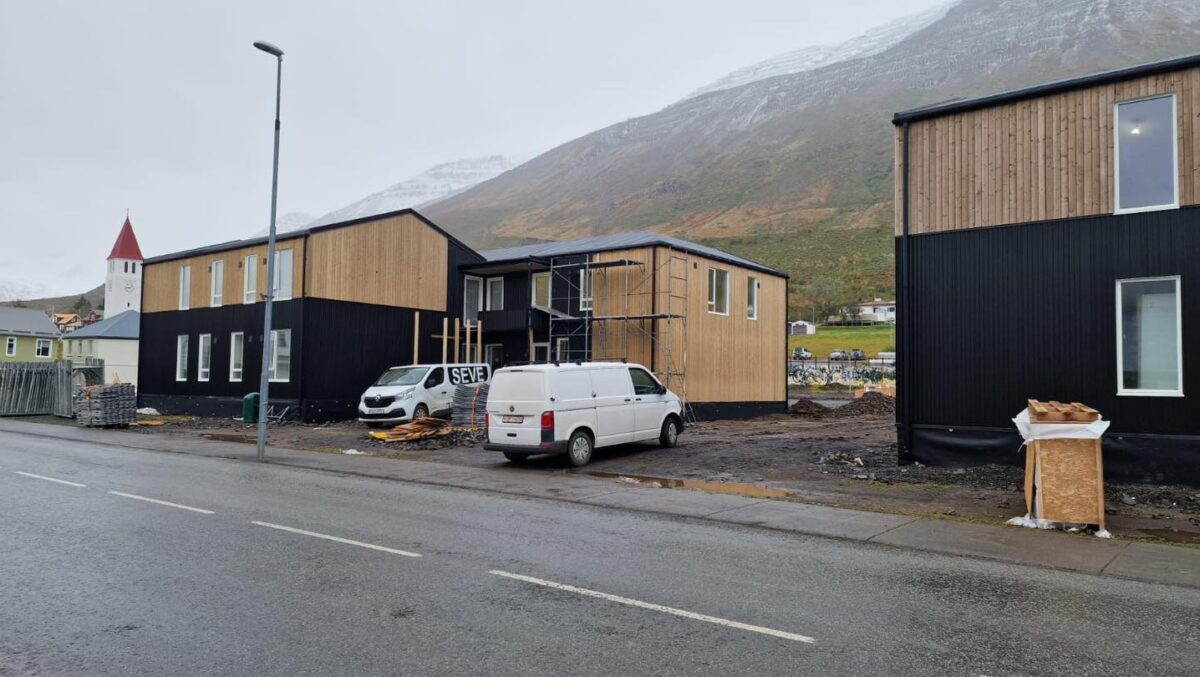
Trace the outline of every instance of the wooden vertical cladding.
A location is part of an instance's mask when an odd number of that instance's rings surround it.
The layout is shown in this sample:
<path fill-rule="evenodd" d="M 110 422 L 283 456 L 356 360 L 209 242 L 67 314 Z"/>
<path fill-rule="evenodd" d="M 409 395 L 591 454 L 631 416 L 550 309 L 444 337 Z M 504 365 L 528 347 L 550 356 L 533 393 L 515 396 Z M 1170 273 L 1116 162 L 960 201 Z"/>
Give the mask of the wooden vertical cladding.
<path fill-rule="evenodd" d="M 352 226 L 316 231 L 309 236 L 308 246 L 306 295 L 311 297 L 444 312 L 446 308 L 448 251 L 450 245 L 446 237 L 411 213 L 401 214 Z"/>
<path fill-rule="evenodd" d="M 786 278 L 693 254 L 660 246 L 599 253 L 592 258 L 594 262 L 625 260 L 639 261 L 643 265 L 600 268 L 593 272 L 594 316 L 686 314 L 684 319 L 629 320 L 596 322 L 592 337 L 593 360 L 625 358 L 653 368 L 661 380 L 675 388 L 677 381 L 667 372 L 686 369 L 686 392 L 680 394 L 693 402 L 766 402 L 783 400 L 786 374 Z M 710 267 L 729 272 L 729 312 L 726 316 L 708 312 L 708 279 Z M 752 277 L 759 286 L 757 319 L 747 318 L 747 287 Z"/>
<path fill-rule="evenodd" d="M 142 312 L 147 313 L 179 310 L 180 269 L 185 265 L 190 265 L 190 286 L 189 309 L 207 308 L 212 306 L 211 289 L 212 266 L 214 261 L 223 261 L 222 306 L 241 305 L 244 298 L 244 272 L 245 256 L 257 254 L 257 271 L 256 302 L 260 302 L 267 289 L 267 244 L 256 245 L 159 262 L 148 262 L 144 265 Z M 303 265 L 305 240 L 301 237 L 277 240 L 276 250 L 293 249 L 293 267 L 292 298 L 301 298 L 304 280 Z"/>
<path fill-rule="evenodd" d="M 977 109 L 960 111 L 910 122 L 909 141 L 910 234 L 917 234 L 1106 214 L 1114 212 L 1113 120 L 1115 103 L 1163 94 L 1176 95 L 1179 200 L 1181 205 L 1200 204 L 1200 136 L 1197 127 L 1200 110 L 1200 66 L 1080 88 Z M 902 235 L 903 124 L 895 128 L 896 205 L 895 232 Z"/>

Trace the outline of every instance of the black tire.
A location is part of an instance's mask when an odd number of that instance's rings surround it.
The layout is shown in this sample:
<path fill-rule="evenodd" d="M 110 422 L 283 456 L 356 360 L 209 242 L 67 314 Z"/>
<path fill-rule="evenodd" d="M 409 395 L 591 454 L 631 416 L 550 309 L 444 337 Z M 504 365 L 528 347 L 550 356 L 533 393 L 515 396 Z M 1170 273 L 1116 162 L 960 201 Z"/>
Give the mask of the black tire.
<path fill-rule="evenodd" d="M 419 404 L 414 408 L 413 415 L 413 420 L 421 418 L 427 418 L 430 414 L 428 406 L 424 404 Z"/>
<path fill-rule="evenodd" d="M 577 431 L 571 435 L 568 443 L 566 456 L 568 463 L 575 467 L 581 467 L 588 464 L 592 457 L 594 449 L 594 443 L 591 437 L 587 432 L 581 431 Z"/>
<path fill-rule="evenodd" d="M 680 431 L 679 420 L 673 416 L 664 421 L 660 435 L 659 442 L 660 448 L 671 448 L 676 446 Z"/>
<path fill-rule="evenodd" d="M 519 453 L 509 452 L 503 452 L 504 457 L 510 462 L 516 464 L 525 464 L 528 460 L 528 455 Z"/>

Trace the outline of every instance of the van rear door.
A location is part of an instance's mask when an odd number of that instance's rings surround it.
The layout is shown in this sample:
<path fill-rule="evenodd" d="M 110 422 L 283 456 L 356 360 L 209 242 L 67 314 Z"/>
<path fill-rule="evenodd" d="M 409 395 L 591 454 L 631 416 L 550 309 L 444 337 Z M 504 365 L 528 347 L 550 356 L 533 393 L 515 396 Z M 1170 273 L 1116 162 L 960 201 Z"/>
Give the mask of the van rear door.
<path fill-rule="evenodd" d="M 493 378 L 488 397 L 487 411 L 489 415 L 488 438 L 489 443 L 525 446 L 536 448 L 542 443 L 541 428 L 541 413 L 549 409 L 545 371 L 511 369 L 498 371 Z"/>

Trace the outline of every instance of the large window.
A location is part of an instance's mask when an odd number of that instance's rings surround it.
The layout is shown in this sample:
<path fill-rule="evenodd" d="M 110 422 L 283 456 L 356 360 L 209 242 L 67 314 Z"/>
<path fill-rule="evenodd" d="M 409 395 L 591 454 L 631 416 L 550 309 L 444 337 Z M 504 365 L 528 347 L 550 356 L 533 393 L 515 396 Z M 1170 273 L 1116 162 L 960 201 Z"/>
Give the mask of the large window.
<path fill-rule="evenodd" d="M 37 339 L 35 350 L 35 358 L 51 358 L 52 354 L 52 341 L 48 339 Z"/>
<path fill-rule="evenodd" d="M 293 249 L 284 249 L 276 251 L 273 294 L 274 300 L 288 300 L 292 298 L 293 292 Z"/>
<path fill-rule="evenodd" d="M 472 322 L 478 321 L 478 312 L 483 309 L 483 282 L 481 278 L 469 276 L 464 277 L 464 297 L 463 316 L 465 321 Z"/>
<path fill-rule="evenodd" d="M 728 315 L 729 299 L 729 271 L 720 269 L 708 268 L 708 312 L 716 314 Z"/>
<path fill-rule="evenodd" d="M 211 307 L 221 307 L 223 303 L 223 260 L 217 260 L 212 263 L 211 272 L 211 282 L 210 286 L 211 298 Z"/>
<path fill-rule="evenodd" d="M 178 306 L 179 310 L 188 310 L 190 306 L 190 299 L 191 265 L 181 265 L 179 275 L 179 291 Z"/>
<path fill-rule="evenodd" d="M 176 371 L 175 376 L 176 381 L 187 381 L 188 342 L 188 335 L 178 335 L 177 340 Z"/>
<path fill-rule="evenodd" d="M 8 358 L 16 355 L 17 343 L 17 337 L 6 337 L 5 354 Z"/>
<path fill-rule="evenodd" d="M 243 377 L 244 359 L 244 334 L 241 332 L 233 332 L 230 336 L 230 355 L 229 382 L 241 382 Z"/>
<path fill-rule="evenodd" d="M 486 293 L 486 309 L 491 311 L 504 309 L 504 279 L 501 277 L 487 278 Z"/>
<path fill-rule="evenodd" d="M 589 269 L 584 269 L 579 271 L 580 301 L 580 311 L 591 311 L 593 308 L 593 272 Z"/>
<path fill-rule="evenodd" d="M 1178 277 L 1119 280 L 1117 286 L 1117 339 L 1118 395 L 1182 396 L 1181 308 Z"/>
<path fill-rule="evenodd" d="M 290 380 L 290 361 L 291 349 L 290 330 L 271 330 L 269 370 L 269 380 L 273 382 L 286 382 Z"/>
<path fill-rule="evenodd" d="M 748 319 L 753 320 L 758 320 L 758 283 L 757 278 L 750 275 L 747 279 L 747 299 L 746 314 Z"/>
<path fill-rule="evenodd" d="M 257 302 L 257 283 L 258 277 L 257 273 L 258 261 L 258 255 L 252 254 L 245 257 L 244 261 L 243 278 L 244 289 L 243 296 L 243 303 L 250 304 Z"/>
<path fill-rule="evenodd" d="M 535 273 L 532 277 L 532 306 L 539 308 L 549 308 L 551 303 L 551 275 L 548 273 Z"/>
<path fill-rule="evenodd" d="M 1176 115 L 1174 94 L 1144 99 L 1117 103 L 1115 115 L 1116 212 L 1141 211 L 1177 207 L 1178 179 L 1176 149 Z"/>
<path fill-rule="evenodd" d="M 210 380 L 211 368 L 211 352 L 212 338 L 210 334 L 199 334 L 198 357 L 198 375 L 197 380 L 201 382 L 206 382 Z"/>

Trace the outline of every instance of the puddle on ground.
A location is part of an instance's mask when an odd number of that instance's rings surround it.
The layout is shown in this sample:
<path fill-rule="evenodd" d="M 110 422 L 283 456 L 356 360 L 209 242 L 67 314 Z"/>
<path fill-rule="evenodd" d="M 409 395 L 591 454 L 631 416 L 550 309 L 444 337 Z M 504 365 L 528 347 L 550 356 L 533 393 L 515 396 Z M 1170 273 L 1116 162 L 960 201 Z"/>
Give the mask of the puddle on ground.
<path fill-rule="evenodd" d="M 755 498 L 787 498 L 791 496 L 790 492 L 782 489 L 751 484 L 730 482 L 718 482 L 698 480 L 675 479 L 598 471 L 584 471 L 589 475 L 651 486 L 658 486 L 664 488 L 681 488 L 714 493 L 731 494 Z"/>
<path fill-rule="evenodd" d="M 241 443 L 257 443 L 257 438 L 242 434 L 226 433 L 207 433 L 202 435 L 204 438 L 217 441 Z"/>

